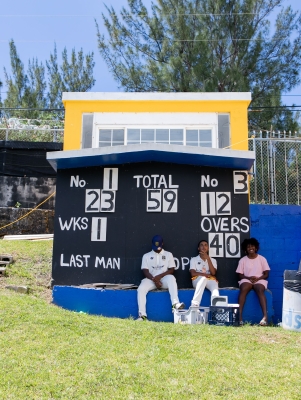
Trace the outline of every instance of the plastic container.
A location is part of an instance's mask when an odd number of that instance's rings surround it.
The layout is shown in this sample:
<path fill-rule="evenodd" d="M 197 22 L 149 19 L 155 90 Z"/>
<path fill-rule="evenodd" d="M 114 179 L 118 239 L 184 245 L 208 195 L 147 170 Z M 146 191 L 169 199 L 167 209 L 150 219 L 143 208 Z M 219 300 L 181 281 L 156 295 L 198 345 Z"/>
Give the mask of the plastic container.
<path fill-rule="evenodd" d="M 209 307 L 191 307 L 187 310 L 174 310 L 174 323 L 185 324 L 203 324 L 208 323 L 208 321 Z"/>
<path fill-rule="evenodd" d="M 238 304 L 232 305 L 228 304 L 228 306 L 210 306 L 209 319 L 209 324 L 213 325 L 228 326 L 238 326 L 239 324 L 239 306 Z"/>
<path fill-rule="evenodd" d="M 284 270 L 284 281 L 283 300 L 282 323 L 282 327 L 287 330 L 301 332 L 301 276 L 300 271 Z"/>
<path fill-rule="evenodd" d="M 212 296 L 211 299 L 211 305 L 214 306 L 228 306 L 228 296 Z"/>

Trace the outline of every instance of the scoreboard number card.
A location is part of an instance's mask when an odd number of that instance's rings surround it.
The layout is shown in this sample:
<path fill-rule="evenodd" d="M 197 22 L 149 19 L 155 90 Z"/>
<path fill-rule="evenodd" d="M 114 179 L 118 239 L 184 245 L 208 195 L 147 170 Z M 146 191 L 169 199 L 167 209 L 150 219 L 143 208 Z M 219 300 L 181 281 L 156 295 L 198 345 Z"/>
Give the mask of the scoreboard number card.
<path fill-rule="evenodd" d="M 118 190 L 118 168 L 104 168 L 103 181 L 103 189 L 108 190 Z"/>
<path fill-rule="evenodd" d="M 102 190 L 101 193 L 101 200 L 100 211 L 103 212 L 115 212 L 115 204 L 116 192 L 112 190 Z"/>
<path fill-rule="evenodd" d="M 233 171 L 233 179 L 234 193 L 237 194 L 248 194 L 249 192 L 249 185 L 248 172 L 246 171 Z"/>
<path fill-rule="evenodd" d="M 177 213 L 178 209 L 177 202 L 178 195 L 177 194 L 177 189 L 163 189 L 163 212 L 168 212 Z"/>
<path fill-rule="evenodd" d="M 161 202 L 162 190 L 160 189 L 147 189 L 147 212 L 161 212 L 162 206 Z"/>
<path fill-rule="evenodd" d="M 106 241 L 107 223 L 107 218 L 104 218 L 92 217 L 91 239 L 92 242 L 97 241 Z"/>
<path fill-rule="evenodd" d="M 99 212 L 100 210 L 100 189 L 86 189 L 85 204 L 85 211 L 86 213 Z"/>
<path fill-rule="evenodd" d="M 240 251 L 240 234 L 238 233 L 225 233 L 225 246 L 226 258 L 238 258 L 241 256 Z"/>

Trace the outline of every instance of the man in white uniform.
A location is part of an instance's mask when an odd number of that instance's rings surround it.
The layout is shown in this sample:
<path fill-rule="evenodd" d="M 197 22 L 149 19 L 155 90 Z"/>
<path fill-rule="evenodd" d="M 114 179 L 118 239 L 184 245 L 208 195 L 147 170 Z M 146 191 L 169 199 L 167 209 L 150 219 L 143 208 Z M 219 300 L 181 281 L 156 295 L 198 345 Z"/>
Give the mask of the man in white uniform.
<path fill-rule="evenodd" d="M 217 267 L 217 263 L 215 259 L 209 256 L 209 246 L 207 240 L 201 240 L 198 245 L 199 256 L 191 258 L 190 265 L 190 269 L 192 284 L 195 289 L 195 292 L 191 304 L 192 307 L 197 307 L 200 305 L 203 294 L 205 287 L 211 291 L 211 296 L 219 296 L 218 282 L 215 277 Z"/>
<path fill-rule="evenodd" d="M 185 307 L 184 303 L 179 302 L 177 285 L 175 277 L 173 275 L 175 268 L 175 264 L 173 254 L 163 249 L 163 238 L 159 235 L 155 235 L 152 240 L 152 251 L 143 255 L 141 268 L 145 277 L 141 282 L 137 290 L 138 298 L 139 321 L 147 320 L 146 305 L 146 296 L 149 291 L 157 288 L 158 289 L 164 288 L 169 290 L 172 307 L 176 309 L 181 309 Z"/>

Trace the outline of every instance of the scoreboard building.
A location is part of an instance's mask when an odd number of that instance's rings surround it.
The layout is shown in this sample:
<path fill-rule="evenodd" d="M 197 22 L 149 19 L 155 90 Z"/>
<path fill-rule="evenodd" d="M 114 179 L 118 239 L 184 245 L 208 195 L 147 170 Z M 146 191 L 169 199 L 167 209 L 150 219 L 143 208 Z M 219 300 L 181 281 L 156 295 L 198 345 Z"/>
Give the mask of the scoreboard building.
<path fill-rule="evenodd" d="M 179 288 L 192 288 L 189 270 L 190 258 L 197 255 L 197 244 L 202 239 L 208 240 L 210 247 L 210 255 L 218 261 L 217 277 L 220 287 L 238 286 L 235 272 L 241 253 L 241 242 L 250 235 L 249 204 L 249 172 L 254 161 L 254 153 L 248 150 L 247 109 L 251 99 L 250 93 L 64 93 L 63 100 L 66 111 L 64 145 L 64 151 L 48 153 L 47 159 L 57 172 L 57 185 L 52 276 L 54 285 L 80 285 L 99 282 L 133 284 L 138 285 L 143 277 L 141 263 L 143 254 L 151 250 L 151 238 L 157 234 L 163 236 L 165 249 L 173 253 L 176 264 L 175 275 Z"/>

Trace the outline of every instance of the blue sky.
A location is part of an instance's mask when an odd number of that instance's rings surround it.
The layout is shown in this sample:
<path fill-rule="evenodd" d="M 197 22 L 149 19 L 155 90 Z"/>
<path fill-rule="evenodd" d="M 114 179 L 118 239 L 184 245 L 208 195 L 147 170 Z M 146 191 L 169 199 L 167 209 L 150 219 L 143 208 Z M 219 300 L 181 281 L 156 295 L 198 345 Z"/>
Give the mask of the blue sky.
<path fill-rule="evenodd" d="M 10 64 L 8 43 L 10 39 L 14 39 L 19 54 L 26 67 L 28 60 L 36 57 L 43 62 L 48 59 L 56 42 L 59 55 L 66 45 L 70 55 L 72 47 L 78 51 L 82 47 L 85 53 L 94 51 L 96 65 L 95 69 L 96 83 L 92 91 L 118 91 L 117 83 L 113 79 L 98 51 L 94 18 L 98 21 L 100 28 L 102 24 L 101 13 L 105 11 L 104 3 L 108 5 L 113 5 L 116 11 L 127 4 L 127 0 L 84 0 L 12 0 L 2 2 L 0 12 L 0 79 L 4 85 L 1 91 L 3 99 L 6 90 L 4 79 L 3 67 L 9 68 Z M 301 85 L 282 99 L 287 104 L 301 104 Z M 286 6 L 290 4 L 295 10 L 301 10 L 301 0 L 286 0 L 282 3 Z M 150 4 L 150 0 L 145 0 L 144 4 Z"/>

